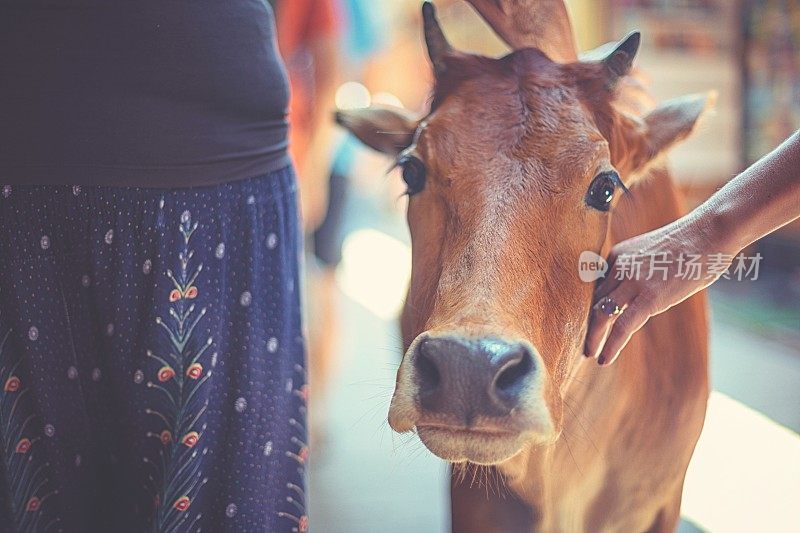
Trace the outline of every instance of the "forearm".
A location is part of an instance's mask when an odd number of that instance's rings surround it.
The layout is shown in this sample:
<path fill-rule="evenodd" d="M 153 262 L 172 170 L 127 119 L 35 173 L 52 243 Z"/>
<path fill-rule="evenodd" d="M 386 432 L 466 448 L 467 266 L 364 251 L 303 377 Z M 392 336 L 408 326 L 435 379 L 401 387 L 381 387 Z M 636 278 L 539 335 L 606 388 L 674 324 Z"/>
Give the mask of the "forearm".
<path fill-rule="evenodd" d="M 335 107 L 335 95 L 339 84 L 340 60 L 340 49 L 337 37 L 331 36 L 317 39 L 309 45 L 314 59 L 314 95 L 311 121 L 313 133 L 321 125 L 334 125 L 330 115 Z"/>
<path fill-rule="evenodd" d="M 736 253 L 753 242 L 800 217 L 800 130 L 780 146 L 728 183 L 687 217 L 694 224 L 714 235 L 721 249 Z"/>
<path fill-rule="evenodd" d="M 303 214 L 306 230 L 310 231 L 317 227 L 324 217 L 327 200 L 328 185 L 327 181 L 331 166 L 333 136 L 335 132 L 335 125 L 332 119 L 332 111 L 335 107 L 335 94 L 338 78 L 338 55 L 337 40 L 333 37 L 323 37 L 308 44 L 314 58 L 314 90 L 311 106 L 308 126 L 309 136 L 303 159 L 298 164 Z"/>
<path fill-rule="evenodd" d="M 332 150 L 331 145 L 335 129 L 335 125 L 332 119 L 332 111 L 335 107 L 335 95 L 338 83 L 338 42 L 333 36 L 315 40 L 310 46 L 314 59 L 314 89 L 309 118 L 309 132 L 308 147 L 304 165 L 307 172 L 312 168 L 318 168 L 319 172 L 310 172 L 317 175 L 317 181 L 327 178 Z M 322 185 L 318 182 L 314 187 Z"/>
<path fill-rule="evenodd" d="M 609 257 L 610 268 L 617 268 L 621 256 L 647 258 L 666 253 L 676 258 L 682 254 L 726 254 L 732 257 L 755 240 L 800 217 L 800 131 L 774 151 L 732 180 L 699 207 L 681 219 L 663 227 L 616 244 Z M 681 274 L 683 262 L 677 260 L 669 263 L 670 275 L 643 278 L 608 275 L 598 285 L 595 292 L 596 305 L 592 308 L 584 355 L 597 358 L 600 365 L 613 362 L 634 333 L 644 325 L 649 318 L 665 311 L 706 287 L 723 273 L 717 268 L 714 275 L 687 276 L 685 272 Z"/>

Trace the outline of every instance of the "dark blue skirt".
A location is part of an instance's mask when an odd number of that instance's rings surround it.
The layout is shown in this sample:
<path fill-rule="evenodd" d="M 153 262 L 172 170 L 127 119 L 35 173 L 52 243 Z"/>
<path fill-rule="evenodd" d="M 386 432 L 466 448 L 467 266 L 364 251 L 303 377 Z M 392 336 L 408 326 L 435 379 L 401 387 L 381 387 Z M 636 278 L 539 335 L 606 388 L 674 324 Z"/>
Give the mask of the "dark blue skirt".
<path fill-rule="evenodd" d="M 6 186 L 0 189 L 0 483 L 0 531 L 130 532 L 159 531 L 251 532 L 304 531 L 308 525 L 304 510 L 305 414 L 306 390 L 298 272 L 300 250 L 295 181 L 291 168 L 259 178 L 216 186 L 176 190 L 63 186 Z"/>

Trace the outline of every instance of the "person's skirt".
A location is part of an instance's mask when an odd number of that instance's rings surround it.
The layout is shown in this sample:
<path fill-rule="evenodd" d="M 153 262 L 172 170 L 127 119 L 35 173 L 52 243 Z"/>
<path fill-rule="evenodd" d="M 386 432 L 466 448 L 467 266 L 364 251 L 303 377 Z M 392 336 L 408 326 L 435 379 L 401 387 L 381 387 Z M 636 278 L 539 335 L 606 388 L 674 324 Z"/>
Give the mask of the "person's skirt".
<path fill-rule="evenodd" d="M 305 375 L 298 274 L 300 247 L 293 171 L 288 168 L 260 178 L 209 187 L 164 190 L 158 189 L 63 186 L 0 186 L 0 459 L 0 531 L 128 532 L 244 532 L 303 531 L 308 527 L 304 509 L 305 413 Z"/>

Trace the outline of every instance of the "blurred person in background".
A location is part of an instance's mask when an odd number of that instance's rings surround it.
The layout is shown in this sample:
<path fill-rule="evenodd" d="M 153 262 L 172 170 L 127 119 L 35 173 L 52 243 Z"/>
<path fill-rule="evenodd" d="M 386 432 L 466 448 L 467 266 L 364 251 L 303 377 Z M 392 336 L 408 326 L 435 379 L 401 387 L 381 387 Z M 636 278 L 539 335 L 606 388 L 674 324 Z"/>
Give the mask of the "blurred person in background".
<path fill-rule="evenodd" d="M 300 189 L 301 214 L 307 231 L 312 230 L 319 225 L 324 215 L 327 193 L 327 174 L 330 168 L 334 126 L 331 120 L 331 110 L 334 105 L 334 95 L 339 82 L 340 62 L 339 37 L 342 25 L 340 0 L 269 0 L 275 10 L 279 49 L 287 67 L 290 83 L 289 128 L 289 152 L 296 164 Z"/>
<path fill-rule="evenodd" d="M 100 0 L 64 1 L 8 0 L 0 5 L 0 320 L 0 531 L 305 531 L 304 483 L 305 441 L 305 370 L 298 279 L 300 245 L 295 176 L 287 151 L 288 84 L 276 42 L 272 8 L 261 0 L 179 2 Z"/>
<path fill-rule="evenodd" d="M 338 329 L 336 271 L 342 257 L 344 213 L 350 172 L 361 146 L 354 139 L 334 134 L 333 111 L 338 106 L 369 106 L 369 92 L 358 83 L 369 60 L 380 47 L 386 26 L 375 9 L 367 0 L 276 0 L 279 41 L 288 66 L 293 92 L 290 108 L 291 152 L 298 165 L 303 200 L 305 229 L 312 256 L 307 268 L 310 384 L 314 394 L 310 422 L 315 443 L 322 437 L 327 385 L 335 368 L 335 348 Z"/>
<path fill-rule="evenodd" d="M 352 173 L 358 156 L 364 149 L 354 137 L 347 134 L 339 136 L 333 147 L 333 154 L 328 183 L 327 207 L 320 224 L 311 234 L 311 243 L 314 257 L 316 301 L 314 308 L 318 314 L 313 320 L 317 329 L 313 338 L 316 342 L 312 358 L 311 376 L 317 380 L 314 387 L 317 410 L 312 410 L 310 421 L 320 440 L 324 441 L 325 430 L 323 423 L 326 418 L 322 405 L 326 405 L 328 386 L 337 368 L 335 350 L 338 338 L 337 333 L 339 326 L 337 307 L 339 293 L 336 284 L 336 271 L 342 259 L 342 248 L 345 235 L 345 212 Z M 366 64 L 381 45 L 384 32 L 378 12 L 367 0 L 341 0 L 343 29 L 341 40 L 341 79 L 348 81 L 337 93 L 336 108 L 346 104 L 357 105 L 369 105 L 369 92 L 360 84 Z M 348 96 L 347 87 L 363 89 Z M 332 109 L 328 109 L 330 118 Z"/>
<path fill-rule="evenodd" d="M 330 232 L 331 221 L 327 221 L 330 201 L 338 210 L 342 194 L 338 183 L 330 180 L 335 125 L 332 120 L 336 91 L 340 77 L 340 39 L 342 24 L 342 8 L 340 0 L 271 0 L 276 13 L 279 48 L 287 64 L 291 88 L 289 115 L 290 129 L 290 153 L 298 169 L 301 209 L 306 240 L 314 246 L 315 256 L 320 258 L 321 269 L 315 263 L 307 264 L 305 275 L 306 291 L 305 297 L 308 332 L 309 387 L 314 390 L 309 422 L 311 428 L 315 428 L 320 406 L 325 403 L 321 398 L 330 365 L 336 328 L 334 271 L 338 260 L 336 254 L 318 245 L 314 236 L 318 230 Z M 311 429 L 310 434 L 316 440 L 319 430 Z"/>

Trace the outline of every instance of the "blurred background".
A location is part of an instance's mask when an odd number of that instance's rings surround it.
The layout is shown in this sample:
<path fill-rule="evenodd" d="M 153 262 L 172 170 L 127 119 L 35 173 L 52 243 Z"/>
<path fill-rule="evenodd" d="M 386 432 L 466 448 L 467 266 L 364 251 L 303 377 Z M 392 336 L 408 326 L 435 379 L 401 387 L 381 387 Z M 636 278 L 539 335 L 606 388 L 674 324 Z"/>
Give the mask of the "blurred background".
<path fill-rule="evenodd" d="M 310 521 L 315 532 L 449 532 L 448 468 L 412 437 L 393 435 L 385 421 L 401 350 L 397 318 L 411 268 L 402 182 L 385 157 L 367 151 L 333 125 L 330 110 L 390 102 L 424 114 L 429 94 L 430 72 L 421 34 L 418 0 L 270 0 L 277 12 L 279 42 L 292 78 L 292 148 L 300 176 L 308 246 L 306 265 L 311 395 Z M 753 245 L 763 256 L 758 281 L 723 281 L 712 287 L 712 394 L 705 428 L 688 473 L 680 531 L 800 531 L 800 224 L 795 223 Z M 671 167 L 691 208 L 800 127 L 800 0 L 570 0 L 570 8 L 579 45 L 585 51 L 639 28 L 644 38 L 636 64 L 647 74 L 651 91 L 658 100 L 713 89 L 720 93 L 716 111 L 693 137 L 671 153 Z M 463 1 L 440 0 L 436 2 L 445 32 L 457 49 L 502 56 L 504 47 Z"/>

